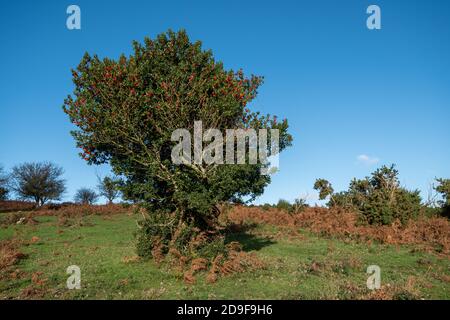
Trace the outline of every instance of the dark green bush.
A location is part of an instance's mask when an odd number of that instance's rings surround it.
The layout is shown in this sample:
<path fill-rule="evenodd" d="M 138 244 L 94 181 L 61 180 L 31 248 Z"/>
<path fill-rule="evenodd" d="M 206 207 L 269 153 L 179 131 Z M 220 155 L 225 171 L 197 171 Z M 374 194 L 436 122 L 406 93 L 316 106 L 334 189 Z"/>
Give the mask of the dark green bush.
<path fill-rule="evenodd" d="M 223 254 L 226 250 L 223 236 L 218 232 L 203 232 L 192 223 L 180 222 L 180 217 L 173 215 L 169 215 L 166 213 L 155 213 L 138 222 L 139 228 L 135 233 L 137 253 L 140 257 L 147 258 L 158 258 L 153 256 L 153 251 L 157 246 L 159 249 L 158 254 L 167 254 L 170 249 L 175 249 L 182 255 L 188 257 L 199 257 L 211 259 L 215 257 L 219 254 Z"/>
<path fill-rule="evenodd" d="M 164 246 L 164 250 L 167 252 L 168 245 L 171 239 L 172 231 L 175 227 L 173 222 L 170 219 L 171 217 L 167 215 L 159 213 L 153 213 L 146 218 L 138 222 L 138 229 L 135 233 L 136 241 L 136 249 L 138 256 L 145 258 L 152 258 L 152 250 L 157 242 L 159 242 Z"/>
<path fill-rule="evenodd" d="M 422 208 L 421 198 L 418 190 L 410 191 L 400 186 L 398 176 L 398 172 L 393 164 L 390 167 L 384 166 L 378 169 L 369 177 L 362 179 L 353 179 L 347 191 L 336 193 L 332 193 L 333 189 L 330 183 L 323 179 L 316 180 L 315 189 L 320 191 L 322 200 L 329 196 L 328 206 L 338 206 L 349 210 L 353 210 L 359 212 L 363 221 L 370 224 L 386 225 L 392 223 L 397 219 L 404 223 L 418 216 Z"/>
<path fill-rule="evenodd" d="M 216 257 L 221 254 L 226 256 L 227 250 L 225 242 L 225 238 L 221 236 L 218 236 L 211 239 L 211 240 L 207 242 L 203 245 L 197 248 L 196 253 L 197 256 L 209 259 L 210 260 L 214 259 Z"/>
<path fill-rule="evenodd" d="M 310 206 L 306 203 L 306 200 L 301 198 L 296 198 L 292 204 L 289 201 L 282 199 L 279 200 L 275 207 L 280 210 L 281 210 L 285 211 L 291 214 L 296 214 L 302 212 L 306 208 Z M 268 206 L 266 209 L 264 204 L 263 209 L 268 210 Z"/>
<path fill-rule="evenodd" d="M 435 180 L 439 183 L 438 184 L 435 188 L 436 191 L 441 194 L 442 198 L 443 199 L 438 202 L 441 207 L 441 209 L 440 214 L 445 217 L 450 218 L 450 179 L 437 179 Z"/>
<path fill-rule="evenodd" d="M 442 214 L 442 216 L 450 219 L 450 205 L 446 205 L 442 210 L 441 216 Z"/>
<path fill-rule="evenodd" d="M 358 208 L 364 220 L 370 224 L 386 225 L 391 224 L 397 219 L 403 224 L 407 222 L 410 219 L 416 218 L 419 214 L 422 206 L 421 203 L 421 199 L 418 191 L 409 191 L 403 188 L 398 188 L 391 193 L 393 194 L 388 194 L 383 190 L 374 190 L 367 196 L 366 201 L 362 203 Z"/>
<path fill-rule="evenodd" d="M 276 207 L 277 209 L 282 210 L 289 212 L 291 209 L 291 205 L 288 200 L 280 199 L 277 204 Z"/>

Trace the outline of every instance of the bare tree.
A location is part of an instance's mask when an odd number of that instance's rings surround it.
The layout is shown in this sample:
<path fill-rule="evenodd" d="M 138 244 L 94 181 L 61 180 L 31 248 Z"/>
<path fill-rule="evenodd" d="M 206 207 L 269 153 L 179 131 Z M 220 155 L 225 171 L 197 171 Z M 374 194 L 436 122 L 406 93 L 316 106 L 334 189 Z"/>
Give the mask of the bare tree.
<path fill-rule="evenodd" d="M 438 201 L 439 195 L 437 191 L 436 192 L 436 187 L 435 183 L 429 183 L 428 191 L 427 196 L 427 201 L 425 202 L 425 206 L 429 207 L 434 208 L 438 207 L 439 203 L 439 199 Z"/>
<path fill-rule="evenodd" d="M 307 194 L 303 196 L 299 196 L 298 198 L 294 199 L 294 201 L 292 205 L 292 212 L 296 214 L 302 212 L 306 208 L 310 206 L 307 204 L 308 194 Z"/>
<path fill-rule="evenodd" d="M 120 192 L 118 188 L 120 184 L 120 179 L 116 177 L 106 176 L 103 179 L 99 177 L 98 178 L 99 182 L 97 187 L 99 191 L 99 195 L 104 197 L 107 198 L 109 203 L 113 203 L 113 200 L 117 198 L 119 196 Z"/>
<path fill-rule="evenodd" d="M 94 190 L 87 188 L 80 188 L 76 193 L 74 199 L 75 203 L 86 204 L 92 204 L 96 202 L 98 198 L 98 196 L 95 192 Z"/>
<path fill-rule="evenodd" d="M 12 169 L 11 180 L 11 188 L 21 199 L 31 199 L 35 201 L 37 207 L 44 205 L 48 200 L 60 200 L 66 189 L 65 186 L 65 180 L 60 178 L 64 172 L 62 168 L 50 162 L 43 162 L 39 163 L 26 163 L 16 166 Z"/>

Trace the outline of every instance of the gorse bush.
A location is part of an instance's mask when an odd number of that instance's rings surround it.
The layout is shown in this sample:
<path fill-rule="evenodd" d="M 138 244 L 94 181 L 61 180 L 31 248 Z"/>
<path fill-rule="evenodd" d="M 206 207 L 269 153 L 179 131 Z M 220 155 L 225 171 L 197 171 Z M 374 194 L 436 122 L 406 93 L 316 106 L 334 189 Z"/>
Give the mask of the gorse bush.
<path fill-rule="evenodd" d="M 174 227 L 173 222 L 169 221 L 169 215 L 156 213 L 151 215 L 146 219 L 142 220 L 138 222 L 138 229 L 135 234 L 136 240 L 136 246 L 137 254 L 142 257 L 147 258 L 152 258 L 152 251 L 156 244 L 163 246 L 164 253 L 167 253 L 168 249 L 168 245 L 171 240 Z"/>
<path fill-rule="evenodd" d="M 328 206 L 337 206 L 349 209 L 355 210 L 360 213 L 362 220 L 370 224 L 391 224 L 397 219 L 405 224 L 409 219 L 418 217 L 422 207 L 420 194 L 418 190 L 410 191 L 400 186 L 398 176 L 398 172 L 393 164 L 391 167 L 384 166 L 378 169 L 369 177 L 362 179 L 353 179 L 347 191 L 337 193 L 333 193 L 331 185 L 327 180 L 319 179 L 314 188 L 319 190 L 321 199 L 329 198 Z"/>
<path fill-rule="evenodd" d="M 283 199 L 279 199 L 278 204 L 277 202 L 276 208 L 280 210 L 290 211 L 291 207 L 291 205 L 289 201 Z"/>
<path fill-rule="evenodd" d="M 363 201 L 360 201 L 357 207 L 362 215 L 364 220 L 371 224 L 392 224 L 396 219 L 400 220 L 404 225 L 410 218 L 415 218 L 419 215 L 421 208 L 421 199 L 418 191 L 409 191 L 402 188 L 398 188 L 390 193 L 386 193 L 385 190 L 372 190 Z"/>
<path fill-rule="evenodd" d="M 165 255 L 171 250 L 175 250 L 180 255 L 192 258 L 201 257 L 211 259 L 220 254 L 226 254 L 226 249 L 224 237 L 220 232 L 206 232 L 202 231 L 193 224 L 184 222 L 177 225 L 178 221 L 175 214 L 159 213 L 154 213 L 138 222 L 138 229 L 135 233 L 137 254 L 141 257 L 146 258 L 153 258 L 156 260 L 162 260 Z"/>
<path fill-rule="evenodd" d="M 288 201 L 283 199 L 280 199 L 276 205 L 274 207 L 280 210 L 282 210 L 292 214 L 296 214 L 301 212 L 310 205 L 306 204 L 306 200 L 301 198 L 296 198 L 292 204 Z M 266 210 L 271 206 L 266 204 L 262 207 L 265 211 Z"/>
<path fill-rule="evenodd" d="M 376 170 L 371 176 L 361 180 L 356 180 L 352 181 L 349 190 L 350 203 L 355 206 L 361 213 L 364 219 L 370 224 L 390 224 L 397 219 L 405 224 L 409 219 L 418 217 L 422 206 L 420 194 L 418 190 L 410 191 L 400 186 L 398 176 L 398 172 L 393 164 L 390 167 L 384 166 Z"/>

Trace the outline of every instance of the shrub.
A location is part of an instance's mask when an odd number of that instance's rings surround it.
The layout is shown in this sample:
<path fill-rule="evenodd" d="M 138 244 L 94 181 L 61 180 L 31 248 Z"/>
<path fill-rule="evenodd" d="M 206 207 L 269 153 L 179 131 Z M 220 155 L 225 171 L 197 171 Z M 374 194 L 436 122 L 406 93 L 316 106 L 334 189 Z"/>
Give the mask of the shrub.
<path fill-rule="evenodd" d="M 404 224 L 410 219 L 417 217 L 422 207 L 420 194 L 418 190 L 410 191 L 400 186 L 398 175 L 398 170 L 395 169 L 395 165 L 391 165 L 390 167 L 384 166 L 378 169 L 368 178 L 361 180 L 354 180 L 349 189 L 349 194 L 351 198 L 351 202 L 355 205 L 368 223 L 373 224 L 391 224 L 394 220 L 398 219 Z"/>
<path fill-rule="evenodd" d="M 382 190 L 373 190 L 360 205 L 358 209 L 362 215 L 364 220 L 370 224 L 377 224 L 388 225 L 393 223 L 396 219 L 400 220 L 403 225 L 410 219 L 417 218 L 420 212 L 422 206 L 419 191 L 410 191 L 403 188 L 398 188 L 388 195 Z"/>
<path fill-rule="evenodd" d="M 289 201 L 283 199 L 279 199 L 279 200 L 276 206 L 277 209 L 282 210 L 289 212 L 291 209 L 291 203 L 290 205 Z"/>
<path fill-rule="evenodd" d="M 447 205 L 443 207 L 441 213 L 442 216 L 448 218 L 450 218 L 450 205 Z"/>
<path fill-rule="evenodd" d="M 9 200 L 7 201 L 0 201 L 0 213 L 5 212 L 6 212 L 29 211 L 34 209 L 36 205 L 32 202 L 16 201 Z"/>
<path fill-rule="evenodd" d="M 186 142 L 191 151 L 195 148 L 193 139 L 177 136 L 177 142 L 173 138 L 176 129 L 186 128 L 192 134 L 195 121 L 202 121 L 208 128 L 212 126 L 226 137 L 226 129 L 268 129 L 268 140 L 271 140 L 271 129 L 279 130 L 279 151 L 291 145 L 292 137 L 287 133 L 288 125 L 287 120 L 277 121 L 276 117 L 263 116 L 258 112 L 252 112 L 247 106 L 257 95 L 257 91 L 264 78 L 257 76 L 245 76 L 243 71 L 226 70 L 221 62 L 215 61 L 211 51 L 203 50 L 200 42 L 191 43 L 185 31 L 176 32 L 168 31 L 153 39 L 146 38 L 143 43 L 133 42 L 134 52 L 128 57 L 122 55 L 118 60 L 104 59 L 86 54 L 73 72 L 74 94 L 65 100 L 63 108 L 77 129 L 71 133 L 82 151 L 79 155 L 90 164 L 109 163 L 115 172 L 125 179 L 121 188 L 125 199 L 140 203 L 149 213 L 160 212 L 167 215 L 174 212 L 183 224 L 193 225 L 203 231 L 215 230 L 218 226 L 219 204 L 228 201 L 237 202 L 260 195 L 271 179 L 262 171 L 268 167 L 265 163 L 233 165 L 212 165 L 202 162 L 175 164 L 172 160 L 172 150 Z M 154 228 L 144 223 L 141 227 L 151 233 Z M 276 150 L 269 148 L 267 156 L 275 155 Z M 235 154 L 239 147 L 235 143 L 232 150 Z M 221 152 L 213 149 L 216 157 Z"/>
<path fill-rule="evenodd" d="M 131 207 L 126 207 L 122 205 L 118 204 L 97 205 L 79 204 L 65 204 L 67 205 L 51 206 L 42 206 L 39 210 L 35 211 L 35 215 L 46 216 L 44 215 L 55 216 L 59 216 L 63 215 L 69 217 L 74 217 L 92 215 L 107 216 L 119 214 L 132 214 L 135 208 Z"/>
<path fill-rule="evenodd" d="M 409 219 L 418 217 L 422 207 L 421 200 L 419 191 L 410 191 L 400 186 L 398 178 L 398 172 L 395 168 L 395 164 L 389 167 L 385 166 L 378 169 L 369 177 L 362 179 L 353 179 L 347 191 L 336 193 L 330 193 L 333 189 L 328 181 L 321 179 L 316 182 L 315 188 L 321 191 L 321 199 L 330 195 L 330 200 L 328 204 L 331 207 L 336 206 L 344 208 L 348 210 L 354 210 L 360 213 L 362 220 L 370 224 L 379 224 L 384 225 L 393 223 L 398 218 L 404 225 Z"/>
<path fill-rule="evenodd" d="M 190 257 L 201 257 L 211 259 L 220 254 L 224 254 L 226 249 L 224 241 L 224 236 L 217 232 L 203 232 L 192 223 L 186 223 L 174 214 L 168 214 L 164 212 L 152 214 L 138 222 L 139 229 L 135 232 L 136 241 L 137 255 L 144 258 L 153 258 L 160 261 L 169 251 L 175 249 L 180 255 Z"/>
<path fill-rule="evenodd" d="M 221 236 L 217 236 L 210 239 L 212 240 L 207 242 L 202 246 L 200 246 L 197 250 L 197 252 L 198 256 L 208 258 L 208 259 L 212 259 L 220 255 L 225 255 L 226 257 L 227 252 L 227 248 L 225 242 L 225 237 Z"/>
<path fill-rule="evenodd" d="M 18 224 L 35 223 L 30 213 L 14 212 L 6 214 L 0 215 L 0 225 L 3 226 Z"/>
<path fill-rule="evenodd" d="M 0 277 L 2 280 L 4 275 L 3 272 L 8 271 L 9 268 L 12 267 L 22 259 L 26 258 L 28 256 L 19 250 L 23 242 L 14 238 L 7 240 L 0 240 Z"/>
<path fill-rule="evenodd" d="M 347 191 L 343 191 L 335 193 L 334 193 L 327 204 L 330 207 L 337 207 L 345 209 L 350 210 L 354 209 L 354 206 L 352 204 L 351 199 Z"/>
<path fill-rule="evenodd" d="M 171 238 L 172 230 L 174 228 L 173 221 L 171 222 L 168 215 L 158 213 L 154 213 L 149 216 L 145 219 L 138 222 L 138 229 L 135 233 L 136 243 L 136 251 L 138 256 L 145 258 L 152 258 L 152 250 L 156 243 L 159 243 L 167 246 Z"/>
<path fill-rule="evenodd" d="M 263 210 L 267 210 L 273 207 L 277 208 L 277 209 L 285 211 L 292 214 L 296 214 L 301 212 L 310 205 L 306 204 L 306 200 L 301 198 L 296 198 L 292 204 L 288 201 L 281 198 L 275 206 L 271 206 L 267 204 L 265 204 L 262 208 Z"/>

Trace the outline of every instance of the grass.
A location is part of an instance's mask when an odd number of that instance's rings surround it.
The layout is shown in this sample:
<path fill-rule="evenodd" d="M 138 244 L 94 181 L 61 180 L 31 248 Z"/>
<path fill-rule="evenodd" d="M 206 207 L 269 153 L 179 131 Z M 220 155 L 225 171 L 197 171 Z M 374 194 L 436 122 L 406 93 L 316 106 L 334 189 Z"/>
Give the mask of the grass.
<path fill-rule="evenodd" d="M 157 266 L 153 261 L 126 261 L 126 257 L 134 257 L 133 231 L 136 227 L 136 216 L 114 215 L 110 216 L 87 216 L 64 227 L 58 225 L 56 217 L 47 216 L 35 218 L 39 222 L 34 225 L 11 225 L 0 229 L 0 240 L 15 238 L 31 242 L 21 247 L 21 251 L 29 256 L 11 268 L 11 272 L 17 269 L 22 276 L 13 278 L 8 273 L 0 279 L 0 298 L 89 299 L 352 299 L 368 297 L 371 293 L 366 287 L 367 267 L 373 264 L 381 267 L 382 293 L 392 298 L 450 299 L 450 265 L 449 258 L 416 250 L 409 246 L 394 246 L 351 242 L 321 237 L 302 230 L 292 236 L 273 226 L 258 225 L 250 230 L 230 235 L 228 241 L 239 240 L 246 251 L 254 251 L 266 265 L 265 269 L 223 277 L 213 284 L 207 284 L 201 274 L 194 285 L 188 285 L 183 282 L 182 276 L 164 265 Z M 66 285 L 66 268 L 72 264 L 81 268 L 81 290 L 67 290 Z M 32 281 L 33 275 L 43 282 Z"/>

